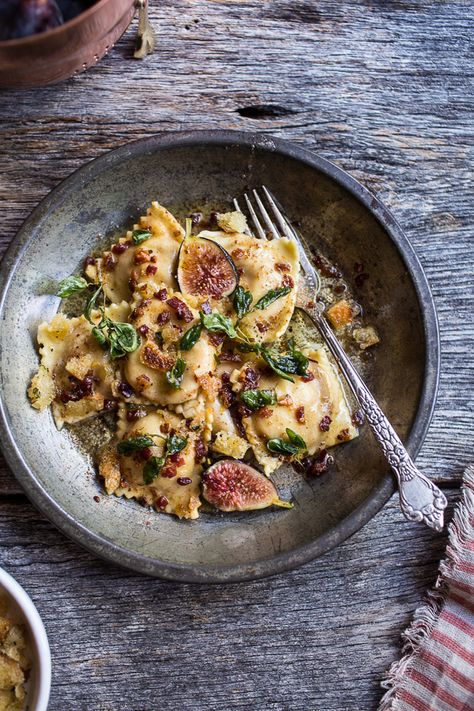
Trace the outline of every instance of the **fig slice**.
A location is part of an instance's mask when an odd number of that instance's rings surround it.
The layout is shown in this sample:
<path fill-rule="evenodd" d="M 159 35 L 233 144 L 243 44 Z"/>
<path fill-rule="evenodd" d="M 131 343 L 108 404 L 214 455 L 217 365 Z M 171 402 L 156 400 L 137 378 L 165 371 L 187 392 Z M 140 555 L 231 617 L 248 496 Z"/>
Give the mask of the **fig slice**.
<path fill-rule="evenodd" d="M 226 459 L 217 462 L 207 469 L 202 476 L 204 498 L 223 512 L 240 511 L 246 511 L 260 509 L 275 505 L 286 508 L 293 508 L 291 503 L 280 500 L 276 489 L 272 482 L 260 472 L 238 460 Z"/>
<path fill-rule="evenodd" d="M 205 238 L 189 236 L 182 243 L 179 251 L 178 260 L 177 280 L 181 291 L 184 295 L 192 295 L 206 298 L 210 297 L 217 299 L 231 295 L 237 286 L 239 279 L 237 270 L 232 259 L 225 249 L 212 240 Z"/>

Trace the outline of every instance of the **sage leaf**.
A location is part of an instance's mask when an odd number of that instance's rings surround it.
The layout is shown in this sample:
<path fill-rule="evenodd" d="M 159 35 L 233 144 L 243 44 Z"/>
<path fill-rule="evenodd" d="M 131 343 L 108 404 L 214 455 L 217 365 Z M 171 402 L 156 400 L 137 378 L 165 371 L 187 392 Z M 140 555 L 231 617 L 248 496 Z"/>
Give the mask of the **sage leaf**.
<path fill-rule="evenodd" d="M 176 389 L 180 388 L 183 378 L 186 366 L 186 362 L 179 356 L 171 369 L 165 373 L 166 380 L 170 386 Z"/>
<path fill-rule="evenodd" d="M 56 293 L 57 297 L 66 298 L 74 294 L 82 291 L 89 286 L 89 282 L 82 277 L 73 275 L 68 277 L 67 277 L 59 282 L 58 289 Z"/>
<path fill-rule="evenodd" d="M 103 347 L 107 345 L 107 338 L 101 329 L 97 327 L 93 327 L 91 332 L 93 336 L 97 341 Z"/>
<path fill-rule="evenodd" d="M 293 456 L 298 453 L 299 449 L 297 446 L 287 441 L 280 438 L 274 438 L 268 440 L 266 445 L 268 450 L 274 453 L 281 454 L 287 456 Z"/>
<path fill-rule="evenodd" d="M 134 352 L 139 347 L 139 340 L 138 335 L 135 329 L 131 324 L 111 321 L 108 317 L 104 317 L 102 321 L 99 325 L 99 328 L 103 328 L 106 332 L 105 336 L 108 344 L 111 358 L 116 359 L 123 357 L 128 353 Z"/>
<path fill-rule="evenodd" d="M 85 307 L 84 314 L 85 318 L 92 324 L 91 312 L 97 307 L 97 302 L 99 297 L 102 292 L 102 285 L 99 285 L 87 302 Z"/>
<path fill-rule="evenodd" d="M 165 457 L 160 457 L 152 456 L 147 461 L 143 468 L 142 474 L 145 485 L 150 485 L 159 474 L 165 462 Z"/>
<path fill-rule="evenodd" d="M 203 326 L 200 322 L 189 328 L 183 336 L 180 341 L 180 350 L 188 351 L 192 349 L 199 339 L 201 335 Z"/>
<path fill-rule="evenodd" d="M 240 285 L 236 287 L 234 293 L 233 302 L 234 308 L 236 312 L 239 319 L 243 318 L 248 312 L 250 308 L 253 298 L 251 292 L 246 290 Z"/>
<path fill-rule="evenodd" d="M 291 291 L 291 287 L 282 287 L 277 289 L 273 289 L 269 291 L 257 301 L 254 308 L 261 310 L 266 308 L 280 298 L 286 295 Z"/>
<path fill-rule="evenodd" d="M 296 373 L 301 376 L 305 376 L 308 372 L 307 370 L 309 363 L 309 359 L 300 351 L 296 349 L 295 344 L 295 339 L 291 338 L 288 342 L 289 349 L 292 356 L 295 361 L 296 365 Z"/>
<path fill-rule="evenodd" d="M 128 455 L 136 452 L 148 447 L 154 446 L 154 440 L 150 436 L 146 435 L 142 435 L 124 440 L 117 444 L 117 449 L 118 453 L 124 455 Z"/>
<path fill-rule="evenodd" d="M 257 389 L 251 389 L 242 392 L 239 397 L 249 409 L 253 411 L 260 409 L 262 407 L 275 404 L 277 400 L 276 392 L 274 390 L 266 389 L 261 390 Z"/>
<path fill-rule="evenodd" d="M 306 450 L 307 446 L 305 440 L 299 435 L 289 428 L 286 428 L 286 433 L 290 442 L 299 449 Z"/>
<path fill-rule="evenodd" d="M 209 332 L 222 332 L 234 340 L 238 335 L 230 318 L 216 312 L 209 314 L 200 313 L 201 323 Z"/>
<path fill-rule="evenodd" d="M 177 453 L 183 450 L 187 446 L 188 440 L 176 434 L 172 434 L 167 438 L 166 447 L 166 454 L 169 456 Z"/>
<path fill-rule="evenodd" d="M 289 373 L 294 373 L 294 362 L 289 360 L 285 357 L 278 354 L 266 348 L 262 348 L 260 352 L 262 357 L 274 372 L 282 378 L 293 383 L 294 380 Z"/>
<path fill-rule="evenodd" d="M 292 349 L 289 354 L 281 354 L 271 349 L 263 347 L 261 350 L 262 357 L 269 366 L 281 377 L 292 382 L 294 382 L 290 375 L 306 376 L 308 373 L 307 369 L 310 360 L 301 352 L 294 348 L 294 344 L 290 345 Z"/>
<path fill-rule="evenodd" d="M 132 239 L 135 245 L 139 245 L 140 244 L 146 240 L 152 237 L 152 233 L 150 231 L 142 229 L 136 229 L 132 231 Z"/>

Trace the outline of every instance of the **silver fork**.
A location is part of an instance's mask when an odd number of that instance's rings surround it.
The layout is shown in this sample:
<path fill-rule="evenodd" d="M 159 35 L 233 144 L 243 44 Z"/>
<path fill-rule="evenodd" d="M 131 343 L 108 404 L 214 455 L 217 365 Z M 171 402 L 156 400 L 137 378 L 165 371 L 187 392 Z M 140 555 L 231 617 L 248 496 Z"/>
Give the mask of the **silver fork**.
<path fill-rule="evenodd" d="M 410 521 L 423 522 L 437 531 L 442 531 L 444 523 L 444 510 L 447 505 L 446 497 L 439 488 L 418 470 L 398 436 L 361 377 L 355 369 L 325 318 L 316 305 L 315 298 L 320 286 L 319 276 L 308 257 L 307 249 L 302 238 L 293 227 L 274 197 L 266 187 L 261 186 L 268 209 L 257 191 L 253 190 L 256 208 L 246 193 L 244 197 L 257 236 L 261 239 L 268 239 L 268 234 L 274 239 L 285 237 L 295 242 L 298 248 L 301 267 L 303 273 L 298 289 L 297 304 L 311 319 L 317 327 L 359 403 L 362 410 L 381 448 L 397 479 L 400 497 L 400 506 L 403 514 Z M 240 211 L 239 203 L 234 199 L 234 206 Z M 270 218 L 269 210 L 273 215 L 276 223 Z"/>

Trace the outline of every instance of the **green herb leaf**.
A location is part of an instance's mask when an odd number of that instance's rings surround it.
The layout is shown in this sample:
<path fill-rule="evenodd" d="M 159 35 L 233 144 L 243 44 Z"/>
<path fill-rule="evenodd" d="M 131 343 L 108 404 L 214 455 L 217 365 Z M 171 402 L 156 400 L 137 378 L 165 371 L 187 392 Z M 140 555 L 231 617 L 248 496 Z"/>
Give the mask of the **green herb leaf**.
<path fill-rule="evenodd" d="M 164 341 L 162 333 L 159 331 L 158 330 L 155 334 L 154 339 L 157 344 L 160 348 L 162 348 L 164 344 Z"/>
<path fill-rule="evenodd" d="M 307 375 L 307 368 L 310 360 L 301 352 L 295 349 L 293 343 L 291 354 L 280 354 L 274 350 L 263 347 L 261 350 L 261 354 L 266 363 L 281 377 L 294 383 L 293 378 L 289 377 L 289 373 L 303 376 Z"/>
<path fill-rule="evenodd" d="M 178 357 L 173 367 L 168 371 L 164 374 L 169 385 L 176 389 L 180 388 L 183 378 L 186 366 L 186 362 L 180 357 Z"/>
<path fill-rule="evenodd" d="M 306 443 L 302 437 L 289 428 L 286 428 L 286 433 L 289 441 L 284 440 L 281 438 L 274 438 L 267 441 L 267 448 L 272 452 L 285 455 L 294 456 L 303 450 L 304 451 L 308 449 Z"/>
<path fill-rule="evenodd" d="M 147 435 L 140 436 L 134 437 L 124 440 L 117 444 L 117 450 L 119 454 L 128 455 L 141 450 L 148 447 L 154 446 L 154 441 L 151 437 Z"/>
<path fill-rule="evenodd" d="M 251 292 L 246 290 L 241 286 L 239 284 L 234 291 L 233 304 L 238 317 L 240 320 L 249 311 L 253 298 Z"/>
<path fill-rule="evenodd" d="M 287 435 L 290 442 L 299 449 L 306 450 L 307 448 L 306 443 L 302 437 L 289 428 L 286 428 Z"/>
<path fill-rule="evenodd" d="M 94 337 L 101 346 L 106 346 L 107 342 L 107 338 L 106 336 L 101 329 L 97 327 L 93 327 L 91 332 Z"/>
<path fill-rule="evenodd" d="M 189 328 L 183 336 L 180 341 L 180 348 L 185 351 L 190 351 L 199 339 L 201 335 L 203 326 L 200 322 Z"/>
<path fill-rule="evenodd" d="M 276 391 L 268 389 L 264 390 L 255 389 L 252 389 L 241 392 L 240 396 L 241 399 L 250 410 L 257 410 L 263 406 L 276 404 L 277 400 Z"/>
<path fill-rule="evenodd" d="M 143 468 L 142 474 L 145 485 L 150 485 L 159 474 L 165 462 L 165 457 L 160 457 L 152 456 L 147 461 Z"/>
<path fill-rule="evenodd" d="M 187 446 L 188 440 L 176 434 L 172 434 L 167 438 L 166 449 L 166 455 L 172 455 L 181 451 Z"/>
<path fill-rule="evenodd" d="M 258 344 L 248 343 L 244 342 L 240 342 L 236 344 L 237 349 L 242 352 L 247 353 L 253 352 L 256 353 L 260 353 L 262 349 L 262 347 Z"/>
<path fill-rule="evenodd" d="M 137 333 L 135 329 L 132 325 L 127 323 L 115 322 L 104 316 L 98 327 L 106 331 L 104 335 L 110 351 L 111 358 L 116 359 L 123 357 L 128 353 L 135 351 L 139 345 L 139 341 Z"/>
<path fill-rule="evenodd" d="M 273 289 L 269 291 L 257 301 L 254 308 L 261 310 L 266 308 L 280 298 L 286 295 L 291 291 L 291 287 L 282 287 L 277 289 Z"/>
<path fill-rule="evenodd" d="M 89 286 L 89 282 L 82 277 L 76 276 L 69 276 L 59 282 L 58 289 L 56 295 L 62 298 L 66 298 L 74 294 L 82 291 Z"/>
<path fill-rule="evenodd" d="M 262 357 L 274 372 L 287 381 L 294 382 L 294 379 L 288 373 L 295 373 L 294 367 L 295 367 L 293 359 L 288 360 L 288 356 L 282 356 L 275 352 L 262 347 L 261 352 Z"/>
<path fill-rule="evenodd" d="M 91 314 L 92 310 L 96 309 L 97 303 L 99 297 L 102 292 L 102 285 L 99 285 L 87 302 L 84 312 L 85 318 L 91 323 L 93 323 L 91 318 Z"/>
<path fill-rule="evenodd" d="M 231 319 L 219 313 L 215 312 L 211 314 L 205 314 L 200 312 L 201 323 L 209 332 L 222 332 L 234 340 L 238 335 L 231 320 Z"/>
<path fill-rule="evenodd" d="M 267 447 L 271 452 L 288 456 L 292 456 L 298 453 L 299 449 L 297 446 L 280 438 L 274 438 L 267 441 Z"/>
<path fill-rule="evenodd" d="M 152 237 L 152 233 L 150 231 L 141 229 L 137 229 L 132 231 L 132 238 L 135 245 L 139 245 L 140 244 L 144 241 Z"/>
<path fill-rule="evenodd" d="M 308 372 L 307 369 L 309 364 L 309 360 L 301 351 L 297 350 L 295 346 L 295 341 L 292 337 L 288 342 L 288 344 L 291 354 L 295 361 L 296 365 L 296 373 L 301 376 L 305 376 Z"/>

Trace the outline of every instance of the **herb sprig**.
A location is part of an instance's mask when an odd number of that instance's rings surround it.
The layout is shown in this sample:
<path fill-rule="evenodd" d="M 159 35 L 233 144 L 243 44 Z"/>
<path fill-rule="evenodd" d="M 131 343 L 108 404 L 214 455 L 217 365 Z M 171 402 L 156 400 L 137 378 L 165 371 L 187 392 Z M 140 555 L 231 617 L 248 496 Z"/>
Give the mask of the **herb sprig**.
<path fill-rule="evenodd" d="M 277 398 L 275 390 L 265 389 L 260 390 L 258 389 L 251 389 L 244 391 L 240 394 L 240 398 L 249 409 L 253 411 L 257 410 L 264 406 L 276 404 Z"/>
<path fill-rule="evenodd" d="M 265 309 L 277 300 L 288 294 L 292 289 L 292 287 L 287 286 L 269 290 L 269 291 L 260 298 L 254 305 L 252 309 L 250 308 L 253 300 L 251 292 L 238 285 L 234 292 L 233 303 L 239 321 L 246 315 L 252 311 Z"/>
<path fill-rule="evenodd" d="M 268 440 L 266 445 L 268 450 L 274 453 L 289 456 L 294 456 L 307 450 L 307 446 L 306 443 L 302 437 L 289 428 L 286 428 L 286 433 L 289 440 L 285 440 L 281 438 L 273 438 Z"/>
<path fill-rule="evenodd" d="M 89 286 L 89 282 L 84 278 L 79 276 L 71 275 L 60 281 L 58 287 L 56 295 L 61 298 L 66 298 L 76 293 L 82 292 L 84 290 Z"/>
<path fill-rule="evenodd" d="M 131 324 L 114 321 L 105 315 L 105 308 L 103 305 L 98 308 L 97 303 L 101 294 L 105 298 L 103 291 L 102 285 L 99 285 L 87 302 L 84 312 L 85 318 L 93 325 L 92 334 L 99 344 L 103 347 L 109 348 L 110 358 L 115 359 L 122 358 L 128 353 L 134 352 L 138 348 L 140 343 L 137 332 Z M 96 325 L 92 319 L 92 310 L 99 309 L 101 316 L 100 320 Z"/>
<path fill-rule="evenodd" d="M 117 449 L 118 453 L 127 456 L 148 447 L 154 446 L 155 442 L 150 435 L 142 435 L 123 440 L 117 444 Z"/>
<path fill-rule="evenodd" d="M 226 317 L 219 313 L 205 314 L 201 311 L 200 316 L 202 326 L 212 332 L 220 332 L 225 333 L 228 337 L 237 342 L 237 348 L 243 352 L 253 352 L 261 356 L 272 370 L 282 378 L 291 382 L 295 382 L 291 375 L 307 376 L 308 372 L 309 359 L 300 351 L 295 347 L 294 338 L 288 341 L 289 354 L 281 354 L 272 348 L 255 343 L 251 343 L 245 336 L 240 329 L 235 327 L 230 318 Z"/>
<path fill-rule="evenodd" d="M 165 377 L 169 385 L 175 389 L 180 389 L 186 367 L 186 362 L 182 357 L 178 356 L 175 363 L 171 369 L 165 373 Z"/>
<path fill-rule="evenodd" d="M 201 335 L 203 327 L 202 323 L 197 323 L 186 331 L 186 332 L 182 337 L 180 341 L 180 350 L 188 351 L 192 349 L 199 339 Z"/>
<path fill-rule="evenodd" d="M 217 312 L 209 314 L 200 313 L 201 322 L 204 328 L 211 332 L 218 332 L 225 333 L 230 339 L 238 339 L 239 337 L 237 332 L 231 319 Z"/>
<path fill-rule="evenodd" d="M 263 310 L 269 306 L 277 300 L 286 295 L 291 291 L 291 287 L 283 287 L 279 288 L 270 290 L 263 296 L 257 301 L 254 307 L 256 309 Z"/>
<path fill-rule="evenodd" d="M 251 304 L 253 300 L 253 297 L 250 291 L 246 290 L 240 285 L 235 288 L 233 299 L 233 304 L 239 320 L 243 318 L 249 311 Z"/>
<path fill-rule="evenodd" d="M 150 231 L 142 229 L 136 229 L 132 231 L 132 239 L 135 245 L 138 245 L 152 237 L 152 233 Z"/>
<path fill-rule="evenodd" d="M 153 456 L 149 458 L 144 466 L 142 474 L 143 474 L 144 483 L 148 485 L 158 476 L 165 463 L 167 457 L 180 452 L 185 449 L 188 443 L 187 439 L 177 434 L 173 434 L 166 438 L 159 434 L 151 435 L 146 434 L 134 437 L 124 440 L 117 444 L 117 452 L 127 457 L 146 448 L 154 446 L 156 444 L 153 438 L 156 437 L 165 440 L 164 452 L 162 456 Z"/>
<path fill-rule="evenodd" d="M 142 474 L 145 485 L 150 485 L 154 480 L 160 473 L 165 463 L 165 457 L 152 456 L 148 459 L 143 468 Z"/>

